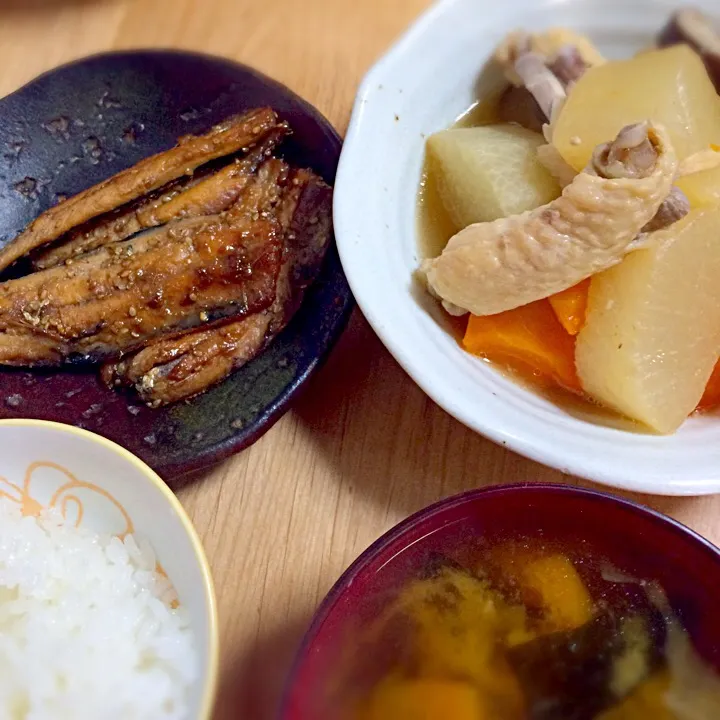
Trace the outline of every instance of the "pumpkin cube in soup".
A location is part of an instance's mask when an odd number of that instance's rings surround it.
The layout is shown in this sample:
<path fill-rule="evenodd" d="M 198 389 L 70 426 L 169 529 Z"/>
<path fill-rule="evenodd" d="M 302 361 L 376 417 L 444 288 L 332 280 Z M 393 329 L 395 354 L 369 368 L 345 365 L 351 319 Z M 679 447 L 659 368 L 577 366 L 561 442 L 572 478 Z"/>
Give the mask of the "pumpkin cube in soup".
<path fill-rule="evenodd" d="M 414 632 L 413 671 L 421 677 L 444 678 L 461 678 L 472 682 L 483 698 L 483 705 L 493 712 L 482 717 L 522 718 L 524 706 L 522 692 L 514 675 L 498 650 L 498 646 L 511 636 L 518 642 L 528 642 L 534 635 L 528 631 L 525 609 L 521 606 L 511 606 L 486 582 L 461 569 L 443 568 L 431 578 L 415 582 L 408 586 L 397 600 L 398 606 L 411 622 Z"/>
<path fill-rule="evenodd" d="M 720 142 L 720 100 L 700 57 L 686 45 L 677 45 L 669 48 L 643 53 L 629 60 L 609 62 L 589 69 L 575 84 L 560 112 L 553 130 L 552 142 L 566 161 L 579 172 L 587 165 L 596 146 L 613 139 L 622 127 L 647 119 L 665 126 L 680 159 L 709 148 L 711 144 Z"/>
<path fill-rule="evenodd" d="M 520 576 L 522 591 L 529 605 L 541 608 L 544 612 L 544 624 L 548 630 L 554 632 L 572 630 L 589 622 L 593 615 L 593 602 L 582 580 L 570 560 L 564 555 L 556 554 L 532 559 L 521 569 Z"/>
<path fill-rule="evenodd" d="M 419 680 L 396 680 L 380 683 L 372 694 L 365 713 L 361 716 L 363 720 L 491 720 L 491 716 L 483 711 L 478 691 L 468 683 L 446 680 L 421 679 Z"/>
<path fill-rule="evenodd" d="M 496 647 L 496 629 L 498 625 L 516 624 L 521 631 L 525 624 L 524 614 L 514 613 L 507 618 L 508 609 L 500 596 L 491 589 L 488 584 L 462 571 L 446 568 L 435 577 L 412 584 L 405 591 L 399 601 L 415 629 L 415 663 L 422 675 L 467 677 L 481 683 L 487 672 L 498 670 L 492 662 Z"/>
<path fill-rule="evenodd" d="M 428 139 L 427 148 L 429 161 L 441 200 L 457 229 L 461 229 L 475 223 L 489 221 L 523 212 L 547 203 L 559 196 L 560 189 L 556 181 L 540 163 L 537 157 L 537 147 L 545 142 L 541 135 L 517 126 L 507 124 L 472 128 L 454 128 L 434 134 Z"/>

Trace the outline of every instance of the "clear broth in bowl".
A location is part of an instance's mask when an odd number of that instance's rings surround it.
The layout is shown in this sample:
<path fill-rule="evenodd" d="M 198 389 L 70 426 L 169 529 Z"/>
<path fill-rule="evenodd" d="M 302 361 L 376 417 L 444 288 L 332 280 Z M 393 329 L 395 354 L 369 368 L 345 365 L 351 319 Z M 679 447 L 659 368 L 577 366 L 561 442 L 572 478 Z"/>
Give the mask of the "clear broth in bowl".
<path fill-rule="evenodd" d="M 438 192 L 432 160 L 426 154 L 424 161 L 422 176 L 418 197 L 417 212 L 418 245 L 421 259 L 433 258 L 439 256 L 450 238 L 458 231 L 446 211 Z M 489 99 L 475 104 L 454 123 L 451 127 L 478 127 L 499 122 L 497 111 L 497 94 Z"/>

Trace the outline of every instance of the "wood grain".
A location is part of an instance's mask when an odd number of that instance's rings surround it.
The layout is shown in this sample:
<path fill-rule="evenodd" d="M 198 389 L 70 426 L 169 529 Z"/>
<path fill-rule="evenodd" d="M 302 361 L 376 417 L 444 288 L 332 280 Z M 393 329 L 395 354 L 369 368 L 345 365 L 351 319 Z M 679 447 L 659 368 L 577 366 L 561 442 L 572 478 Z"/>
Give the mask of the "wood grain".
<path fill-rule="evenodd" d="M 214 572 L 222 625 L 222 679 L 216 718 L 272 719 L 293 653 L 317 603 L 352 559 L 380 534 L 408 514 L 437 499 L 471 487 L 522 480 L 567 481 L 563 476 L 500 448 L 464 428 L 426 398 L 387 353 L 358 312 L 325 368 L 313 379 L 293 409 L 257 444 L 181 490 L 180 496 L 202 536 Z M 317 106 L 342 132 L 346 127 L 356 88 L 364 72 L 411 20 L 425 8 L 429 0 L 265 0 L 261 2 L 237 0 L 0 0 L 2 63 L 0 67 L 0 94 L 8 93 L 42 71 L 79 56 L 103 50 L 153 46 L 187 48 L 220 54 L 247 62 L 283 82 Z M 636 498 L 683 521 L 716 542 L 720 541 L 720 497 L 695 499 Z"/>

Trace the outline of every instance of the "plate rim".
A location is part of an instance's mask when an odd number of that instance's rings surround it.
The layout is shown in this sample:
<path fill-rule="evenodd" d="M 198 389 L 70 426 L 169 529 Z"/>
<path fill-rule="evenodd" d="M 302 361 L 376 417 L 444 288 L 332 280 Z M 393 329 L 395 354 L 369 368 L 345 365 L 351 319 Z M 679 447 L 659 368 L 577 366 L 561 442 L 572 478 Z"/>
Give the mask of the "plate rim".
<path fill-rule="evenodd" d="M 151 467 L 166 483 L 171 481 L 174 489 L 194 479 L 205 470 L 250 447 L 269 431 L 290 408 L 292 402 L 312 377 L 324 364 L 346 328 L 356 303 L 340 260 L 333 226 L 331 242 L 317 278 L 310 287 L 322 280 L 322 273 L 332 253 L 338 254 L 337 265 L 345 286 L 342 296 L 342 308 L 335 321 L 326 334 L 327 339 L 320 352 L 314 354 L 300 374 L 294 377 L 247 427 L 236 430 L 227 438 L 205 448 L 190 460 L 170 461 Z M 102 51 L 76 58 L 41 72 L 14 90 L 0 97 L 0 105 L 9 99 L 29 90 L 38 83 L 45 82 L 57 73 L 103 60 L 146 57 L 155 58 L 183 58 L 219 64 L 251 76 L 290 98 L 303 109 L 304 115 L 312 120 L 322 132 L 331 149 L 339 158 L 343 144 L 342 137 L 331 121 L 316 107 L 285 84 L 247 64 L 222 55 L 179 48 L 140 47 Z M 7 420 L 35 420 L 43 422 L 54 422 L 76 428 L 74 424 L 40 418 L 26 418 L 18 416 Z M 124 447 L 121 443 L 102 434 L 94 432 L 100 437 Z M 193 398 L 179 402 L 192 402 Z"/>

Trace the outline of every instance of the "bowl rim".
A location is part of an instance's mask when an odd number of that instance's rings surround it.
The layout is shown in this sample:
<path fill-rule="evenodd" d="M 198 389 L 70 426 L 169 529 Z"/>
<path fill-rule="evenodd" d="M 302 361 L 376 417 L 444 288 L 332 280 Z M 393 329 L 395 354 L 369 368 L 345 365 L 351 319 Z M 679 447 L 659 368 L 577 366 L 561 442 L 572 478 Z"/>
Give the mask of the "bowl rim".
<path fill-rule="evenodd" d="M 209 633 L 208 661 L 206 666 L 207 680 L 204 687 L 198 720 L 210 720 L 217 694 L 219 675 L 219 626 L 217 604 L 213 578 L 204 549 L 198 534 L 187 513 L 177 497 L 157 473 L 139 458 L 120 445 L 102 436 L 84 429 L 58 422 L 34 419 L 0 419 L 0 427 L 33 427 L 47 428 L 58 432 L 77 436 L 98 444 L 128 462 L 146 478 L 161 494 L 180 521 L 190 541 L 203 578 L 203 593 L 205 597 L 206 617 Z"/>
<path fill-rule="evenodd" d="M 635 501 L 600 490 L 552 482 L 522 482 L 518 483 L 495 485 L 471 489 L 439 500 L 419 510 L 397 523 L 369 545 L 342 573 L 317 607 L 309 626 L 300 643 L 282 693 L 279 718 L 284 720 L 299 672 L 312 648 L 315 639 L 331 613 L 358 576 L 370 566 L 375 558 L 384 550 L 420 524 L 439 516 L 452 509 L 491 495 L 511 493 L 536 494 L 544 493 L 581 496 L 586 499 L 602 503 L 618 505 L 635 514 L 644 516 L 664 525 L 676 535 L 684 538 L 713 555 L 720 563 L 720 548 L 697 532 L 681 522 L 663 513 Z"/>
<path fill-rule="evenodd" d="M 367 260 L 364 251 L 367 228 L 358 234 L 355 185 L 356 171 L 362 166 L 363 148 L 370 130 L 379 133 L 376 108 L 383 110 L 388 97 L 381 89 L 397 81 L 394 75 L 406 56 L 421 43 L 426 49 L 426 35 L 447 16 L 454 18 L 467 6 L 476 7 L 474 0 L 439 0 L 422 13 L 370 68 L 359 85 L 338 168 L 334 206 L 334 222 L 337 246 L 349 284 L 360 309 L 383 344 L 402 368 L 427 396 L 457 420 L 475 432 L 534 461 L 563 473 L 587 479 L 607 487 L 656 495 L 679 496 L 698 496 L 720 492 L 720 473 L 717 453 L 704 455 L 700 464 L 687 463 L 686 437 L 656 435 L 650 431 L 630 432 L 569 415 L 550 425 L 517 407 L 510 406 L 500 414 L 466 404 L 460 392 L 452 391 L 448 384 L 438 385 L 438 371 L 422 365 L 420 352 L 395 331 L 402 320 L 415 312 L 409 290 L 405 293 L 399 314 L 389 321 L 377 299 L 379 286 L 371 283 L 363 267 Z M 519 396 L 533 395 L 533 391 L 498 374 L 498 383 L 508 383 Z M 465 371 L 457 360 L 447 364 L 446 369 L 462 375 Z M 562 435 L 562 443 L 546 431 L 548 426 Z M 483 362 L 457 347 L 457 355 Z M 483 394 L 492 404 L 491 387 L 486 387 Z M 510 5 L 528 5 L 530 1 L 510 0 Z M 403 284 L 408 278 L 395 274 L 394 280 Z M 478 63 L 482 63 L 486 49 L 481 48 Z M 378 223 L 369 229 L 382 232 Z M 705 442 L 704 447 L 713 448 L 715 443 Z M 709 0 L 698 0 L 705 8 Z M 711 436 L 718 432 L 714 423 Z"/>

